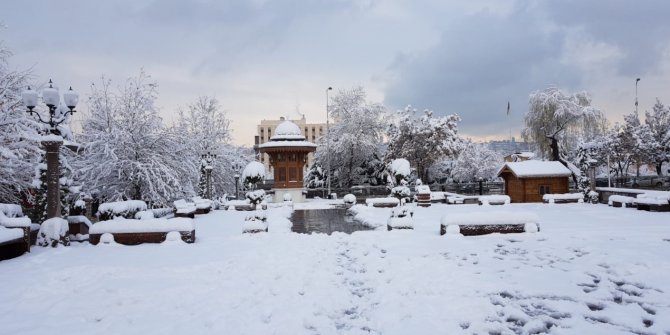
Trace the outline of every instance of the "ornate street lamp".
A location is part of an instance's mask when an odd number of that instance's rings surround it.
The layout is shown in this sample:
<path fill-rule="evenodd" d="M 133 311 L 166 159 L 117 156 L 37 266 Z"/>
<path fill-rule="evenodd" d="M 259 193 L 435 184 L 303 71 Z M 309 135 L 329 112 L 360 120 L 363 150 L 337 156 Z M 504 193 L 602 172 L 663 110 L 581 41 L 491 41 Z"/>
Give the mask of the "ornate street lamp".
<path fill-rule="evenodd" d="M 234 178 L 235 180 L 235 199 L 239 199 L 239 188 L 240 170 L 242 169 L 242 165 L 237 162 L 233 164 L 233 169 L 235 172 Z"/>
<path fill-rule="evenodd" d="M 211 173 L 213 169 L 212 165 L 217 156 L 216 154 L 212 154 L 208 151 L 206 154 L 202 154 L 201 156 L 205 165 L 204 168 L 206 175 L 206 195 L 207 199 L 211 199 L 212 197 L 211 177 Z"/>
<path fill-rule="evenodd" d="M 38 112 L 34 110 L 38 103 L 38 93 L 29 87 L 22 92 L 22 101 L 28 112 L 31 116 L 35 115 L 40 123 L 48 125 L 48 136 L 43 136 L 41 141 L 45 148 L 46 152 L 47 170 L 46 174 L 47 182 L 47 219 L 60 216 L 60 203 L 59 180 L 60 175 L 59 162 L 59 153 L 60 147 L 63 142 L 58 126 L 65 122 L 68 114 L 72 115 L 77 104 L 79 97 L 78 93 L 71 88 L 63 94 L 63 99 L 69 110 L 59 113 L 58 106 L 60 102 L 60 96 L 57 88 L 53 87 L 53 82 L 49 79 L 49 86 L 42 90 L 42 100 L 48 108 L 49 112 L 48 118 L 43 116 Z"/>

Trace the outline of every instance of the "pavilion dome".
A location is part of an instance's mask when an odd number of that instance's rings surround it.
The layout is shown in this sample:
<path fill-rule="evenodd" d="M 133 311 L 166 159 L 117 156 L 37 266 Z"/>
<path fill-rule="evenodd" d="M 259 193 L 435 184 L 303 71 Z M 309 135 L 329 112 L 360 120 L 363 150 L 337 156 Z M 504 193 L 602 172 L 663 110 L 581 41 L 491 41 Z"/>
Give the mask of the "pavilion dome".
<path fill-rule="evenodd" d="M 283 140 L 305 140 L 305 138 L 302 134 L 299 126 L 292 122 L 287 120 L 281 123 L 276 127 L 274 135 L 271 138 L 272 141 Z"/>

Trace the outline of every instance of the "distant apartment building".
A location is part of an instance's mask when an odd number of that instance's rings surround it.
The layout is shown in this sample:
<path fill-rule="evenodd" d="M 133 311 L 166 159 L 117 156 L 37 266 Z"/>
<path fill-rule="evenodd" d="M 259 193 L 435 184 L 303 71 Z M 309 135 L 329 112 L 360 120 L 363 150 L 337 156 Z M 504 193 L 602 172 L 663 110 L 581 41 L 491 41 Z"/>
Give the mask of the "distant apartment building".
<path fill-rule="evenodd" d="M 301 119 L 290 120 L 300 127 L 302 133 L 305 137 L 305 140 L 316 144 L 320 137 L 326 134 L 326 123 L 308 123 L 303 115 Z M 257 146 L 269 141 L 278 125 L 287 119 L 284 117 L 280 117 L 279 119 L 273 120 L 261 120 L 260 124 L 257 125 L 257 132 L 254 142 L 257 155 L 258 153 Z M 267 172 L 271 171 L 269 161 L 269 156 L 264 153 L 259 156 L 260 162 L 264 164 Z M 307 163 L 304 167 L 307 169 L 312 168 L 314 157 L 314 153 L 309 153 Z"/>
<path fill-rule="evenodd" d="M 505 156 L 516 153 L 525 152 L 533 152 L 535 148 L 534 143 L 524 142 L 517 142 L 513 136 L 510 140 L 498 140 L 490 141 L 486 143 L 490 149 L 501 154 Z"/>

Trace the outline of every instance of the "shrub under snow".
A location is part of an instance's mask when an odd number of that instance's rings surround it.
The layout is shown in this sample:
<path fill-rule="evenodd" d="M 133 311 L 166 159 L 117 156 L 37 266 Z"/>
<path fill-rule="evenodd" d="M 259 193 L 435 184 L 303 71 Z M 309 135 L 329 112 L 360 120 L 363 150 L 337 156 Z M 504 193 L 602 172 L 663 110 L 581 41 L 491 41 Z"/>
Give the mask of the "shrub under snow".
<path fill-rule="evenodd" d="M 68 230 L 69 226 L 67 221 L 61 218 L 56 217 L 44 221 L 41 225 L 38 234 L 37 241 L 37 245 L 45 247 L 49 246 L 56 247 L 60 244 L 66 246 L 70 245 Z"/>
<path fill-rule="evenodd" d="M 121 217 L 129 219 L 135 218 L 135 214 L 141 211 L 147 211 L 147 205 L 144 201 L 138 200 L 126 200 L 128 201 L 123 201 L 104 203 L 99 206 L 97 215 L 100 221 L 108 220 L 112 219 L 116 217 Z"/>
<path fill-rule="evenodd" d="M 344 196 L 343 200 L 345 204 L 352 204 L 356 203 L 356 196 L 352 194 L 348 194 Z"/>

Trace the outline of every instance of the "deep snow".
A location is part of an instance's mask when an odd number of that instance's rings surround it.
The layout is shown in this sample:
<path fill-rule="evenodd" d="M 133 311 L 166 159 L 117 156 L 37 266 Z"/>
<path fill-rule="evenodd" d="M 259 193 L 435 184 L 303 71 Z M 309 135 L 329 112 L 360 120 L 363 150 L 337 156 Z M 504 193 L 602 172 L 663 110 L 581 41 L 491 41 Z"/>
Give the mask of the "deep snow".
<path fill-rule="evenodd" d="M 249 212 L 217 211 L 195 218 L 197 239 L 195 244 L 176 243 L 134 246 L 78 244 L 54 249 L 37 247 L 28 255 L 0 262 L 0 325 L 6 334 L 40 334 L 63 331 L 74 334 L 94 333 L 145 334 L 483 334 L 494 333 L 509 334 L 545 330 L 555 334 L 623 334 L 631 332 L 664 334 L 670 331 L 670 215 L 588 204 L 515 204 L 496 207 L 495 211 L 529 211 L 538 214 L 543 231 L 535 234 L 492 235 L 475 237 L 439 236 L 439 218 L 444 214 L 489 210 L 480 205 L 434 205 L 428 208 L 414 208 L 414 230 L 385 231 L 383 226 L 393 208 L 366 208 L 371 223 L 379 222 L 379 230 L 328 235 L 290 233 L 290 208 L 269 206 L 268 214 L 269 233 L 242 234 L 243 221 Z M 329 207 L 324 201 L 295 204 L 296 209 Z"/>

